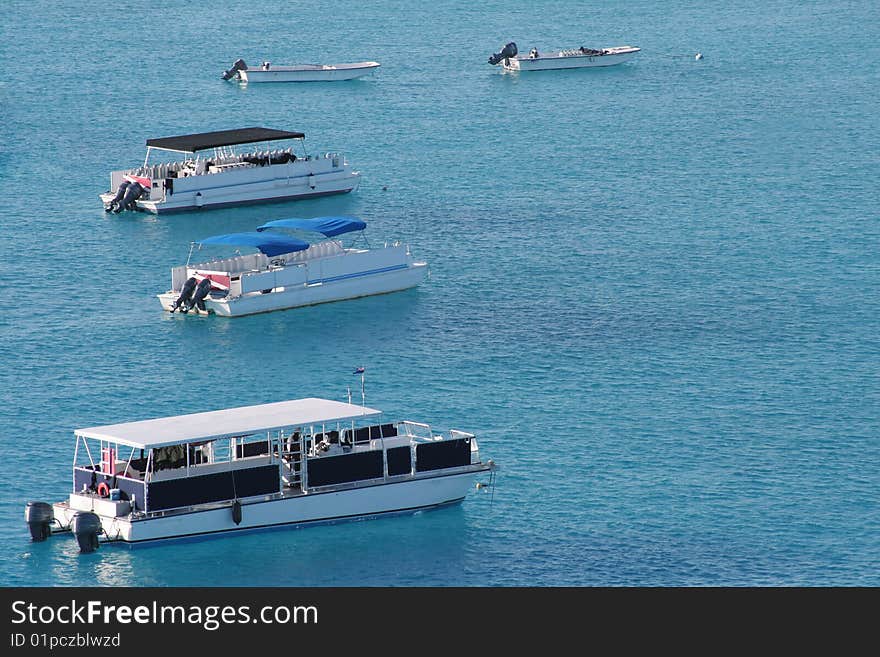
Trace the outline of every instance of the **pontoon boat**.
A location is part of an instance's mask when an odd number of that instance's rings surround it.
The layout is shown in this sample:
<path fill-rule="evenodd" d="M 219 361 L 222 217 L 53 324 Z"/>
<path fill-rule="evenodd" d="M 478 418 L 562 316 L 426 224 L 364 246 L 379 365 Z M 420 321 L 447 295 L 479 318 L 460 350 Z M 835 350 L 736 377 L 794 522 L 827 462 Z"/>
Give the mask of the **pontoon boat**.
<path fill-rule="evenodd" d="M 350 192 L 357 187 L 361 173 L 352 170 L 344 156 L 335 152 L 316 156 L 305 153 L 304 133 L 253 127 L 146 140 L 147 153 L 142 167 L 112 171 L 110 177 L 110 190 L 100 196 L 107 211 L 140 210 L 157 214 L 282 200 L 299 199 Z M 149 163 L 153 150 L 186 155 L 186 159 Z M 300 154 L 295 154 L 293 146 L 282 149 L 271 147 L 275 142 L 292 139 L 302 146 Z"/>
<path fill-rule="evenodd" d="M 202 239 L 191 247 L 206 245 L 221 245 L 253 248 L 260 252 L 176 267 L 171 271 L 171 290 L 157 296 L 164 309 L 172 312 L 192 310 L 226 316 L 240 316 L 398 291 L 417 286 L 424 278 L 428 268 L 426 262 L 416 262 L 407 245 L 396 243 L 373 249 L 356 246 L 357 239 L 346 248 L 338 238 L 342 234 L 365 230 L 366 223 L 354 217 L 341 216 L 306 219 L 285 219 L 268 222 L 253 232 L 226 234 Z M 320 235 L 325 238 L 311 243 L 302 239 L 272 231 L 280 229 Z"/>

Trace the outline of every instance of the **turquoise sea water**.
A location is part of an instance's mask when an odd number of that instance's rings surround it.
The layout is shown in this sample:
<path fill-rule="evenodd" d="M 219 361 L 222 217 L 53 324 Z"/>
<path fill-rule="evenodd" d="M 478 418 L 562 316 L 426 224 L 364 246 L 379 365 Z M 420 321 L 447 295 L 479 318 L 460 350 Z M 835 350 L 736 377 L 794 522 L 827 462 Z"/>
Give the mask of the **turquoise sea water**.
<path fill-rule="evenodd" d="M 0 24 L 2 141 L 0 145 L 0 292 L 0 584 L 17 585 L 880 585 L 880 343 L 878 321 L 880 25 L 873 2 L 497 2 L 340 2 L 328 7 L 298 2 L 128 3 L 112 9 L 87 3 L 12 1 Z M 461 506 L 412 516 L 132 550 L 109 547 L 83 557 L 69 538 L 32 545 L 22 515 L 26 500 L 60 500 L 69 491 L 73 428 L 308 396 L 343 397 L 356 364 L 367 365 L 367 402 L 398 418 L 475 431 L 483 453 L 503 466 L 493 496 L 474 490 Z M 184 261 L 191 239 L 251 228 L 269 219 L 333 213 L 361 215 L 375 241 L 404 239 L 430 264 L 431 276 L 417 291 L 234 320 L 163 315 L 154 294 L 168 288 L 170 267 Z M 312 152 L 342 150 L 364 175 L 357 193 L 327 199 L 162 217 L 103 214 L 97 194 L 107 189 L 110 170 L 141 162 L 146 138 L 251 125 L 303 130 Z M 634 62 L 614 69 L 508 75 L 486 64 L 486 57 L 511 39 L 526 49 L 631 44 L 644 48 Z M 381 61 L 377 75 L 347 83 L 238 87 L 217 78 L 240 55 L 250 62 Z"/>

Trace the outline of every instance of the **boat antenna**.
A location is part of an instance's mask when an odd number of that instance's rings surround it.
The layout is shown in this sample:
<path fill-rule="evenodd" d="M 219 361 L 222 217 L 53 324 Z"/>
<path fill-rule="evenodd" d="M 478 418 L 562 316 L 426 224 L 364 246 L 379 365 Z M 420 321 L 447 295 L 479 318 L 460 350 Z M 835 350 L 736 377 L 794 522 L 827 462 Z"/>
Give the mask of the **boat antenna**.
<path fill-rule="evenodd" d="M 352 398 L 351 389 L 350 385 L 348 386 L 347 387 L 348 399 L 348 403 L 351 404 Z"/>
<path fill-rule="evenodd" d="M 194 250 L 196 243 L 197 242 L 191 242 L 188 256 L 186 264 L 187 268 L 189 266 L 192 254 Z"/>
<path fill-rule="evenodd" d="M 362 405 L 365 409 L 365 366 L 359 366 L 355 368 L 353 374 L 360 374 L 361 380 Z M 350 389 L 349 394 L 350 396 Z"/>

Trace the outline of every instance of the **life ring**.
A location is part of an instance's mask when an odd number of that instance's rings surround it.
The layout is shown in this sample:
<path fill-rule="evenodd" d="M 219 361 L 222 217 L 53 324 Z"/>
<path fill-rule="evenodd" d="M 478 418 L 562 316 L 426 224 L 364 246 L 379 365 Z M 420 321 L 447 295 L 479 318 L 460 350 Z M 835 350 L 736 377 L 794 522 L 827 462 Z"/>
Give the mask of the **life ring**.
<path fill-rule="evenodd" d="M 97 487 L 97 493 L 100 497 L 104 498 L 109 497 L 110 492 L 110 488 L 106 482 L 100 482 Z"/>

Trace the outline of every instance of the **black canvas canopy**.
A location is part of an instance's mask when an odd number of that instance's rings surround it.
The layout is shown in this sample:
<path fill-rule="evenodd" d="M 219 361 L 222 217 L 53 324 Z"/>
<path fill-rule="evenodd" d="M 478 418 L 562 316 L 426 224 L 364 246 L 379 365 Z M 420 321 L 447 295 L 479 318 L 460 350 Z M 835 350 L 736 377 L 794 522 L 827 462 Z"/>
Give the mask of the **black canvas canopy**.
<path fill-rule="evenodd" d="M 153 139 L 147 139 L 146 146 L 166 150 L 189 153 L 224 146 L 228 146 L 265 141 L 300 138 L 305 138 L 304 133 L 278 130 L 260 127 L 244 128 Z"/>

